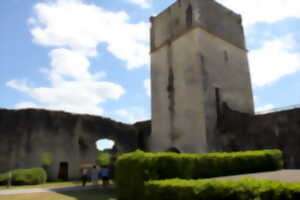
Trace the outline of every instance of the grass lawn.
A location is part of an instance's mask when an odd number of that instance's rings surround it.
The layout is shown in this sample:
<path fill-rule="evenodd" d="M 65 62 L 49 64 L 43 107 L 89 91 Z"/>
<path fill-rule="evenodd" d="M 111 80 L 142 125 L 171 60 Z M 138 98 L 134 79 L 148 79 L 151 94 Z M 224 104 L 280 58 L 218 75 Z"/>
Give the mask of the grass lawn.
<path fill-rule="evenodd" d="M 78 191 L 55 193 L 57 192 L 39 193 L 28 194 L 8 195 L 0 195 L 0 200 L 116 200 L 115 194 L 115 190 L 111 189 L 97 189 L 95 190 Z"/>
<path fill-rule="evenodd" d="M 80 186 L 81 184 L 81 182 L 79 181 L 70 181 L 68 182 L 50 182 L 43 184 L 39 185 L 35 185 L 17 186 L 12 186 L 9 188 L 8 188 L 5 186 L 0 186 L 0 190 L 13 189 L 18 189 L 35 188 L 58 188 L 65 187 Z M 88 185 L 92 185 L 92 183 L 90 182 L 86 184 Z M 99 180 L 98 184 L 102 184 L 101 180 L 100 182 Z"/>

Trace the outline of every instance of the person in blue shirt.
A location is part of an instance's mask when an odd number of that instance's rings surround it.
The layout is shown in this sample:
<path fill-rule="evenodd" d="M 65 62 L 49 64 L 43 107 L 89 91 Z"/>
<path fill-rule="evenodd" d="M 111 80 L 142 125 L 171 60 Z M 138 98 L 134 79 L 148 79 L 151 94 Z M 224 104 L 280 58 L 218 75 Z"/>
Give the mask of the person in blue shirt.
<path fill-rule="evenodd" d="M 98 171 L 96 165 L 94 165 L 92 171 L 91 182 L 92 180 L 93 185 L 97 185 L 98 183 Z"/>
<path fill-rule="evenodd" d="M 105 187 L 109 185 L 109 170 L 108 166 L 102 166 L 101 171 L 101 175 L 102 179 L 103 187 Z"/>

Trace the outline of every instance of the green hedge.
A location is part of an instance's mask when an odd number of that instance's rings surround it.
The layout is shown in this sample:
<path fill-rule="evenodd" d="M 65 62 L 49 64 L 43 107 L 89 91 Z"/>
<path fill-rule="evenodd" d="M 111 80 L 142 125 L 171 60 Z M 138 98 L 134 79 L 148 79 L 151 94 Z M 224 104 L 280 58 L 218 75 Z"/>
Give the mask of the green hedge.
<path fill-rule="evenodd" d="M 98 152 L 97 154 L 96 163 L 100 166 L 108 166 L 110 164 L 111 158 L 111 153 L 105 152 Z"/>
<path fill-rule="evenodd" d="M 278 181 L 264 180 L 257 180 L 250 178 L 246 178 L 237 181 L 223 180 L 179 180 L 179 179 L 155 181 L 150 181 L 145 183 L 145 193 L 144 200 L 300 200 L 300 183 L 286 183 Z"/>
<path fill-rule="evenodd" d="M 11 181 L 12 185 L 32 185 L 41 184 L 45 183 L 47 179 L 47 175 L 44 169 L 40 168 L 32 168 L 30 169 L 24 169 L 12 170 L 11 173 Z M 7 184 L 8 180 L 8 174 L 10 173 L 6 172 L 8 173 L 0 174 L 0 184 L 5 185 Z"/>
<path fill-rule="evenodd" d="M 0 174 L 0 185 L 2 185 L 7 184 L 8 174 L 9 173 L 3 173 L 5 174 Z"/>
<path fill-rule="evenodd" d="M 282 152 L 278 150 L 265 150 L 263 151 L 250 151 L 246 152 L 224 153 L 192 154 L 162 153 L 145 153 L 141 151 L 125 154 L 119 157 L 116 167 L 116 176 L 117 192 L 119 200 L 139 200 L 143 199 L 144 189 L 144 181 L 153 180 L 159 180 L 175 178 L 188 179 L 193 179 L 206 178 L 229 175 L 267 171 L 282 169 Z"/>

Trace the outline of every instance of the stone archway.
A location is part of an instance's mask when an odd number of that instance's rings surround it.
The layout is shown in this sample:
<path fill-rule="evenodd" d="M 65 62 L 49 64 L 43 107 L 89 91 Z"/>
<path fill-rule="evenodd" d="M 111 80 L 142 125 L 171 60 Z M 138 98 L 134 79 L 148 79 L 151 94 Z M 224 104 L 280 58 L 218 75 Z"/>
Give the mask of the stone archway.
<path fill-rule="evenodd" d="M 52 111 L 32 109 L 20 110 L 0 110 L 0 173 L 15 169 L 22 169 L 36 167 L 41 167 L 43 163 L 44 154 L 51 155 L 51 162 L 46 162 L 49 180 L 57 180 L 59 174 L 65 178 L 66 176 L 70 180 L 78 179 L 81 177 L 80 168 L 81 164 L 90 163 L 95 163 L 97 151 L 95 144 L 96 141 L 103 138 L 114 140 L 118 147 L 118 151 L 122 153 L 134 151 L 138 148 L 138 132 L 135 126 L 117 122 L 110 119 L 97 116 L 73 114 L 59 111 Z"/>
<path fill-rule="evenodd" d="M 180 153 L 181 153 L 180 149 L 176 147 L 173 146 L 169 148 L 168 147 L 167 152 Z"/>
<path fill-rule="evenodd" d="M 97 153 L 96 160 L 96 164 L 99 166 L 107 166 L 114 163 L 112 163 L 113 159 L 112 158 L 118 154 L 118 149 L 116 143 L 115 145 L 115 141 L 107 139 L 101 139 L 96 142 L 96 147 L 98 151 Z"/>
<path fill-rule="evenodd" d="M 81 165 L 91 164 L 89 165 L 97 164 L 98 166 L 97 159 L 99 151 L 96 147 L 97 141 L 106 140 L 112 141 L 114 142 L 113 146 L 116 148 L 111 148 L 110 151 L 117 151 L 118 154 L 134 151 L 138 148 L 138 141 L 137 132 L 135 129 L 128 125 L 120 123 L 117 123 L 111 120 L 105 121 L 112 124 L 104 125 L 102 120 L 101 122 L 98 118 L 100 117 L 96 118 L 89 116 L 86 120 L 80 119 L 77 123 L 74 133 L 78 140 L 78 164 Z"/>

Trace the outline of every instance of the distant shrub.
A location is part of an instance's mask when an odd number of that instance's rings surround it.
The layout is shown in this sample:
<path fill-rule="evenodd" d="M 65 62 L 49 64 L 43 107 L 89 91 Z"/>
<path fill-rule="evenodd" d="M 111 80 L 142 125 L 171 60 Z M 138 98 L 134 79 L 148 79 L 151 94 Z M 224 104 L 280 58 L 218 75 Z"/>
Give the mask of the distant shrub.
<path fill-rule="evenodd" d="M 176 179 L 170 180 L 150 181 L 145 183 L 145 193 L 144 200 L 209 200 L 273 200 L 296 200 L 300 199 L 300 183 L 286 183 L 278 181 L 264 180 L 257 180 L 250 178 L 246 178 L 237 181 L 229 180 L 182 180 Z"/>
<path fill-rule="evenodd" d="M 96 161 L 97 159 L 97 164 L 101 166 L 106 166 L 110 164 L 111 154 L 107 152 L 100 152 L 97 154 L 97 158 Z"/>
<path fill-rule="evenodd" d="M 265 150 L 263 151 L 253 151 L 229 153 L 218 153 L 196 154 L 161 153 L 145 153 L 141 151 L 125 154 L 119 157 L 116 168 L 116 179 L 118 198 L 121 200 L 141 200 L 144 193 L 144 181 L 153 180 L 160 180 L 173 178 L 190 179 L 208 178 L 213 177 L 230 175 L 265 171 L 269 171 L 281 169 L 283 164 L 282 159 L 282 152 L 278 150 Z"/>
<path fill-rule="evenodd" d="M 0 185 L 6 185 L 7 183 L 8 177 L 8 173 L 2 173 L 4 174 L 0 174 Z"/>
<path fill-rule="evenodd" d="M 42 154 L 41 159 L 42 165 L 43 167 L 47 167 L 51 165 L 52 161 L 52 154 L 48 152 L 46 152 Z"/>
<path fill-rule="evenodd" d="M 45 170 L 41 168 L 32 168 L 30 169 L 22 169 L 12 170 L 11 173 L 11 181 L 12 185 L 34 185 L 41 184 L 45 183 L 47 179 L 47 175 Z M 7 184 L 8 178 L 8 172 L 4 174 L 0 174 L 0 184 Z"/>

